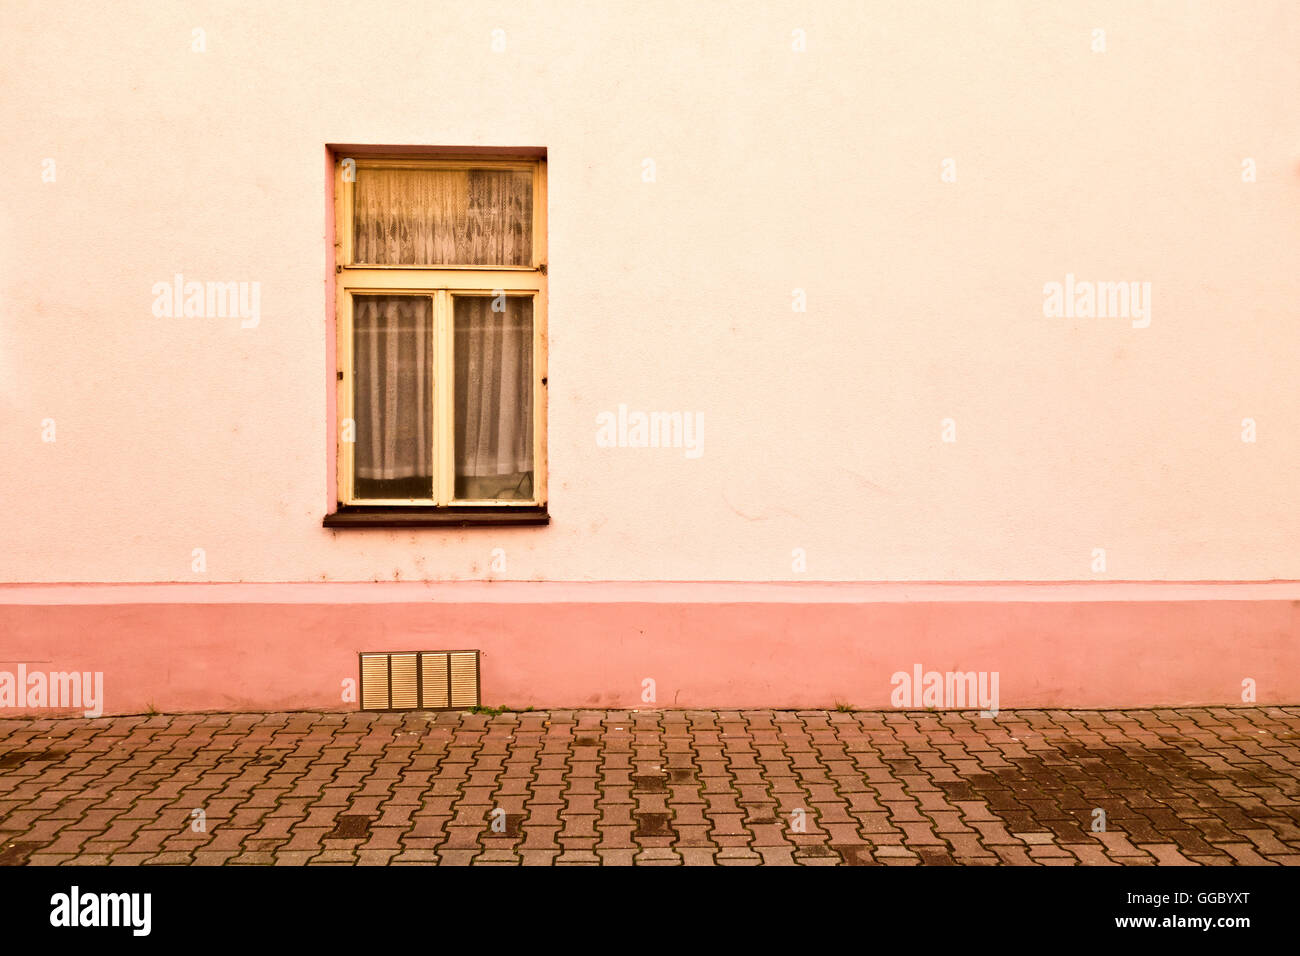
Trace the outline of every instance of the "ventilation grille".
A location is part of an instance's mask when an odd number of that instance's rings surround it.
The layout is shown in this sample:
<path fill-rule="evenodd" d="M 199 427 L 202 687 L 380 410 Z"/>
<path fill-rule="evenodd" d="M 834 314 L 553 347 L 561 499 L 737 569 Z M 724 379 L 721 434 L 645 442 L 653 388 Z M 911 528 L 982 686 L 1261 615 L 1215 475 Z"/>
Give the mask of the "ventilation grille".
<path fill-rule="evenodd" d="M 360 655 L 361 691 L 361 709 L 367 711 L 450 710 L 474 707 L 480 705 L 479 668 L 479 653 L 476 649 L 446 651 L 365 653 Z"/>

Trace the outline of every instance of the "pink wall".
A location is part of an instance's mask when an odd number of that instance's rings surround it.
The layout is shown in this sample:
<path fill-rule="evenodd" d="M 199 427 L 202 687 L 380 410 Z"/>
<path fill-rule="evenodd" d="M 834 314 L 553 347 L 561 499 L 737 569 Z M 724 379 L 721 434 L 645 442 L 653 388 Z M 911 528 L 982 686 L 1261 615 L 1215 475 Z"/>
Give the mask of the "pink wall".
<path fill-rule="evenodd" d="M 0 516 L 0 582 L 424 580 L 1300 580 L 1300 510 L 1292 506 L 1300 449 L 1297 223 L 1300 219 L 1300 142 L 1293 109 L 1300 82 L 1300 11 L 1288 0 L 1237 7 L 1211 3 L 858 3 L 729 5 L 542 2 L 519 5 L 344 4 L 327 15 L 303 0 L 220 8 L 22 1 L 5 4 L 0 161 L 11 173 L 0 217 L 0 458 L 7 506 Z M 329 492 L 326 143 L 543 146 L 549 151 L 551 526 L 500 532 L 328 532 L 320 522 Z M 262 282 L 262 321 L 154 318 L 150 286 L 179 272 L 194 279 Z M 1152 282 L 1152 324 L 1044 317 L 1044 283 L 1079 278 Z M 704 414 L 703 456 L 687 460 L 680 451 L 597 447 L 596 415 L 619 407 Z M 490 553 L 503 547 L 508 570 L 489 575 Z M 1240 441 L 1244 417 L 1258 422 L 1257 442 Z M 1091 571 L 1092 548 L 1107 550 L 1107 571 Z M 1106 29 L 1107 51 L 1092 53 L 1092 29 Z M 192 549 L 206 550 L 207 572 L 191 571 Z M 192 30 L 205 29 L 206 53 L 191 52 Z M 1256 162 L 1257 182 L 1241 182 L 1244 157 Z M 792 312 L 793 289 L 806 290 L 807 312 Z M 955 420 L 957 442 L 941 441 L 943 418 Z M 56 421 L 57 442 L 41 442 L 44 419 Z M 643 159 L 656 161 L 656 182 L 642 182 Z M 955 159 L 957 182 L 942 181 L 944 159 Z M 44 159 L 56 160 L 56 181 L 41 181 Z M 806 51 L 791 50 L 792 30 L 806 31 Z M 492 53 L 492 30 L 505 31 L 506 50 Z"/>
<path fill-rule="evenodd" d="M 479 648 L 484 704 L 518 707 L 831 707 L 840 702 L 866 708 L 890 707 L 893 673 L 914 670 L 998 672 L 1000 707 L 1105 707 L 1243 703 L 1243 680 L 1253 679 L 1259 704 L 1300 701 L 1300 593 L 1284 585 L 1131 585 L 1033 586 L 527 585 L 389 585 L 187 586 L 11 589 L 0 609 L 8 655 L 50 662 L 30 669 L 103 671 L 106 712 L 196 710 L 343 709 L 341 681 L 357 677 L 357 651 Z M 657 685 L 654 702 L 641 699 L 647 677 Z"/>
<path fill-rule="evenodd" d="M 322 8 L 305 0 L 223 7 L 11 1 L 0 37 L 0 165 L 10 173 L 0 214 L 0 585 L 0 657 L 102 664 L 120 709 L 327 706 L 360 649 L 481 645 L 491 702 L 634 705 L 641 671 L 663 670 L 661 700 L 695 705 L 881 703 L 894 662 L 991 660 L 1007 699 L 1030 705 L 1239 701 L 1242 677 L 1294 703 L 1299 576 L 1300 372 L 1300 132 L 1300 8 L 1292 2 L 899 3 L 623 4 L 569 0 L 502 6 L 379 2 Z M 546 148 L 549 168 L 549 526 L 498 530 L 326 530 L 333 438 L 327 145 L 334 143 Z M 152 285 L 180 273 L 193 280 L 261 283 L 261 320 L 154 317 Z M 703 451 L 599 447 L 596 416 L 618 408 L 702 414 Z M 1045 285 L 1067 279 L 1150 283 L 1150 321 L 1044 315 Z M 644 604 L 617 589 L 668 581 L 735 583 Z M 469 587 L 431 605 L 392 582 L 461 582 Z M 819 582 L 897 582 L 902 600 L 866 588 L 831 601 Z M 1079 582 L 1062 598 L 997 589 L 996 582 Z M 183 590 L 111 597 L 95 583 L 171 584 Z M 905 582 L 977 582 L 960 602 Z M 1221 586 L 1280 581 L 1281 592 L 1227 599 Z M 775 581 L 799 586 L 778 600 L 751 600 Z M 324 588 L 284 604 L 280 583 Z M 76 586 L 37 598 L 31 584 Z"/>

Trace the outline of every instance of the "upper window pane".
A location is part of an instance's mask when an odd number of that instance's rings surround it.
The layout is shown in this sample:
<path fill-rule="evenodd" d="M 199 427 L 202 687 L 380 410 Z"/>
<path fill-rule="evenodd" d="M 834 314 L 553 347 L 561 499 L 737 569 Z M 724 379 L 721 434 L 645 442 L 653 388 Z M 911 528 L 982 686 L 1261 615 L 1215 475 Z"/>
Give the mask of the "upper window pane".
<path fill-rule="evenodd" d="M 358 264 L 393 265 L 451 265 L 532 266 L 533 200 L 533 172 L 528 169 L 463 168 L 394 168 L 357 166 L 354 190 L 354 262 Z"/>

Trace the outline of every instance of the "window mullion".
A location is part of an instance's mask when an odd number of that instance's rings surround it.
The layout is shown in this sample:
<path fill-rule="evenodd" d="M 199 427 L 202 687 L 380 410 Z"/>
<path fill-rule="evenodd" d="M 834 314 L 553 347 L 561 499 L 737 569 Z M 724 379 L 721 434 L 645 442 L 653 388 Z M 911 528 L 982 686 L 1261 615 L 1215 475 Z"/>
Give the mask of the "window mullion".
<path fill-rule="evenodd" d="M 435 485 L 435 503 L 439 506 L 447 505 L 451 496 L 448 476 L 453 468 L 452 459 L 454 455 L 454 431 L 447 426 L 451 418 L 451 390 L 454 379 L 448 374 L 451 364 L 452 334 L 449 312 L 450 294 L 445 290 L 435 291 L 436 347 L 434 401 L 433 418 L 435 437 L 433 444 Z"/>
<path fill-rule="evenodd" d="M 433 387 L 431 393 L 432 406 L 430 410 L 432 427 L 432 440 L 430 448 L 433 482 L 432 493 L 435 506 L 443 504 L 442 453 L 442 425 L 441 414 L 443 381 L 442 370 L 443 353 L 444 349 L 442 291 L 434 291 L 432 295 L 433 309 Z"/>

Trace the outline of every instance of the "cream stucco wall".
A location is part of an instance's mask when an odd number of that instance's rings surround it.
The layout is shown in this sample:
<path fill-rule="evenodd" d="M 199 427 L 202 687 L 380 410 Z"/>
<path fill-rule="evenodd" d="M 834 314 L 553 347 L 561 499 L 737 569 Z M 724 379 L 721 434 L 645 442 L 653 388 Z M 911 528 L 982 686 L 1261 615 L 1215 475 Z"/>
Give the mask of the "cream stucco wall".
<path fill-rule="evenodd" d="M 570 580 L 1247 580 L 1300 578 L 1300 321 L 1300 8 L 1294 3 L 652 3 L 65 4 L 8 1 L 0 41 L 0 304 L 0 580 L 14 582 L 484 578 L 493 548 L 505 548 L 508 578 Z M 326 143 L 535 146 L 548 149 L 550 215 L 550 527 L 512 530 L 326 531 L 327 488 Z M 179 272 L 192 279 L 261 282 L 261 322 L 153 317 L 151 286 Z M 703 413 L 703 453 L 597 447 L 596 415 L 618 407 Z M 1152 320 L 1045 318 L 1043 284 L 1081 279 L 1151 282 Z M 192 549 L 205 549 L 207 573 L 191 572 Z M 1242 182 L 1242 159 L 1254 159 L 1258 182 Z M 792 312 L 793 289 L 806 289 L 807 312 Z M 1106 549 L 1107 572 L 1092 571 L 1093 548 Z M 957 441 L 941 442 L 942 419 L 955 420 Z M 207 52 L 191 52 L 193 29 L 205 30 Z M 1093 28 L 1105 29 L 1106 52 L 1092 53 Z M 1246 417 L 1257 422 L 1257 442 L 1240 440 Z M 955 159 L 957 182 L 941 181 L 944 159 Z M 806 52 L 792 51 L 792 30 L 806 30 Z M 807 551 L 807 571 L 791 569 L 795 548 Z M 43 420 L 54 419 L 57 441 L 42 442 Z M 643 159 L 655 160 L 656 182 L 642 181 Z M 43 160 L 55 159 L 56 181 L 42 182 Z M 492 52 L 492 30 L 505 30 L 506 50 Z"/>

